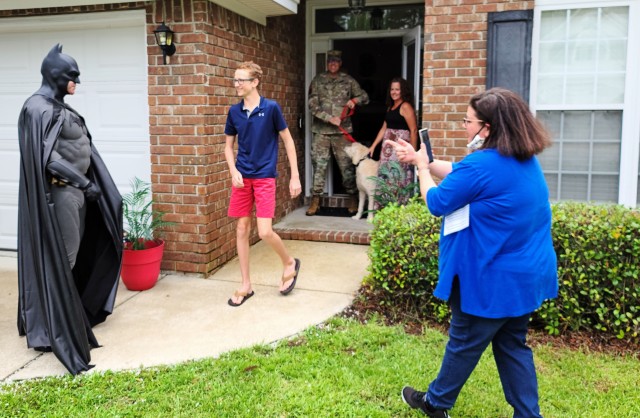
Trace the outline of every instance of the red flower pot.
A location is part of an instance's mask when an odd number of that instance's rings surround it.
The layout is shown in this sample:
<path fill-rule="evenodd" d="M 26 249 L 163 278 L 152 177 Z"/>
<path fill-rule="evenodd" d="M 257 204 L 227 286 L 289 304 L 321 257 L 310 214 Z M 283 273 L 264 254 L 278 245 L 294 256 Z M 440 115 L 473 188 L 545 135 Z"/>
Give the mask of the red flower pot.
<path fill-rule="evenodd" d="M 160 273 L 160 267 L 163 254 L 164 244 L 164 240 L 158 240 L 154 241 L 145 241 L 145 249 L 141 250 L 130 250 L 130 243 L 126 243 L 123 253 L 121 276 L 123 282 L 128 290 L 135 291 L 140 291 L 149 289 L 153 287 L 157 281 Z"/>

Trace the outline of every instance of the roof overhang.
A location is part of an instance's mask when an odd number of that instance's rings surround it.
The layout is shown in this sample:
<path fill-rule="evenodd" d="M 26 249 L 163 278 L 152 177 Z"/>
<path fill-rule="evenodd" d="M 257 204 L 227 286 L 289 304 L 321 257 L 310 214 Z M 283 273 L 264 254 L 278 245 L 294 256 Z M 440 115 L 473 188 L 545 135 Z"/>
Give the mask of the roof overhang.
<path fill-rule="evenodd" d="M 208 0 L 236 13 L 266 26 L 266 17 L 296 14 L 300 0 Z"/>
<path fill-rule="evenodd" d="M 96 0 L 0 0 L 0 10 L 17 10 L 39 8 L 68 7 L 66 6 L 81 6 L 101 4 L 118 3 L 114 1 Z"/>
<path fill-rule="evenodd" d="M 236 13 L 266 26 L 266 17 L 296 14 L 300 0 L 208 0 Z M 0 10 L 28 9 L 37 8 L 65 7 L 74 6 L 83 6 L 100 4 L 121 3 L 121 1 L 93 0 L 0 0 Z"/>

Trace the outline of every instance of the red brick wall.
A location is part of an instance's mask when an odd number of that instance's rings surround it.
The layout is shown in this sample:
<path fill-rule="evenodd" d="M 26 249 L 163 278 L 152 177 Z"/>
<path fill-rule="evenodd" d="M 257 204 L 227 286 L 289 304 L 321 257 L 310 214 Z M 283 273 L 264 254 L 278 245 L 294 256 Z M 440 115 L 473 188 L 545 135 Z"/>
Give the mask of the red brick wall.
<path fill-rule="evenodd" d="M 205 0 L 158 0 L 102 5 L 0 11 L 0 17 L 30 16 L 95 12 L 145 8 L 147 16 L 147 38 L 152 186 L 156 209 L 167 213 L 165 219 L 176 223 L 164 236 L 167 241 L 162 269 L 208 276 L 235 255 L 235 222 L 226 215 L 230 192 L 230 180 L 224 154 L 224 127 L 229 106 L 238 102 L 231 80 L 238 64 L 250 59 L 261 66 L 265 74 L 259 88 L 262 94 L 279 102 L 296 143 L 300 174 L 304 173 L 304 147 L 303 134 L 297 127 L 297 118 L 305 110 L 304 91 L 304 5 L 299 6 L 297 15 L 269 18 L 265 27 Z M 280 146 L 278 170 L 276 218 L 280 218 L 303 203 L 301 197 L 294 201 L 288 196 L 289 167 L 284 147 Z M 163 66 L 161 49 L 156 45 L 153 31 L 163 20 L 175 33 L 176 52 Z M 255 222 L 252 243 L 258 240 Z"/>
<path fill-rule="evenodd" d="M 430 128 L 430 137 L 433 143 L 434 152 L 439 158 L 454 161 L 458 160 L 467 154 L 467 140 L 461 121 L 466 111 L 469 99 L 472 95 L 485 89 L 486 75 L 486 50 L 488 13 L 512 10 L 525 10 L 534 8 L 534 1 L 508 0 L 426 0 L 425 7 L 424 71 L 423 94 L 423 120 L 425 125 Z"/>
<path fill-rule="evenodd" d="M 280 104 L 297 146 L 299 170 L 303 174 L 303 135 L 297 128 L 297 118 L 304 108 L 304 35 L 304 30 L 304 14 L 269 19 L 266 27 L 244 18 L 206 0 L 180 1 L 156 1 L 148 15 L 149 93 L 153 192 L 157 209 L 168 213 L 166 219 L 177 223 L 165 236 L 167 242 L 162 269 L 208 275 L 235 256 L 235 222 L 226 215 L 230 191 L 230 180 L 224 154 L 224 126 L 229 106 L 239 101 L 231 80 L 238 64 L 251 59 L 262 67 L 264 76 L 259 89 L 262 95 L 277 100 Z M 278 219 L 301 204 L 301 200 L 292 201 L 288 195 L 289 167 L 284 148 L 280 146 L 276 213 Z M 176 53 L 167 65 L 162 65 L 162 57 L 152 32 L 162 20 L 176 33 Z M 258 240 L 254 221 L 253 243 Z"/>

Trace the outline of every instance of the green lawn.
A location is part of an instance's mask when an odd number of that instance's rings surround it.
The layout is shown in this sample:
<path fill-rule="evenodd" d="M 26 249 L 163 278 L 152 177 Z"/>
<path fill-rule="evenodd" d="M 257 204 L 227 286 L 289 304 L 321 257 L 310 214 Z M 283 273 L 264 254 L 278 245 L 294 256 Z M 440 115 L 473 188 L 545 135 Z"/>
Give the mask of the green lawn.
<path fill-rule="evenodd" d="M 322 326 L 311 328 L 296 338 L 271 346 L 261 346 L 232 352 L 217 359 L 190 362 L 178 366 L 127 372 L 95 373 L 77 377 L 48 378 L 5 385 L 0 388 L 0 416 L 93 417 L 183 416 L 246 417 L 418 417 L 400 399 L 400 390 L 406 383 L 424 389 L 437 372 L 447 338 L 438 331 L 428 330 L 420 336 L 406 334 L 401 327 L 388 327 L 372 321 L 365 325 L 337 317 Z M 578 352 L 540 345 L 534 349 L 538 372 L 542 411 L 545 417 L 640 417 L 640 362 L 636 359 Z M 504 400 L 494 363 L 488 351 L 464 388 L 452 413 L 452 417 L 511 417 L 512 410 Z"/>

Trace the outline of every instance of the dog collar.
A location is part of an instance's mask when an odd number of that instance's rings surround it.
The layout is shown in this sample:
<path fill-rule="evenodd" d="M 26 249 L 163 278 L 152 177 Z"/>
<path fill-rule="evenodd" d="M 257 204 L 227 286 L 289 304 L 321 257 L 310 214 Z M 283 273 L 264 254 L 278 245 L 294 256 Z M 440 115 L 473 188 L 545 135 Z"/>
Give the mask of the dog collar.
<path fill-rule="evenodd" d="M 371 157 L 368 156 L 370 155 L 365 155 L 364 157 L 359 160 L 357 164 L 355 164 L 356 169 L 357 168 L 361 162 Z"/>

